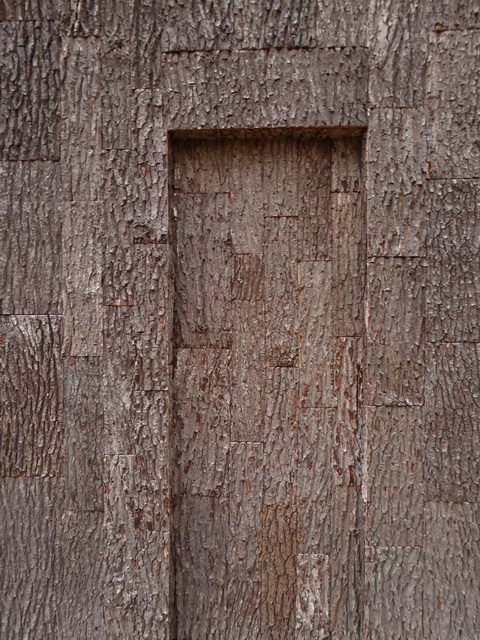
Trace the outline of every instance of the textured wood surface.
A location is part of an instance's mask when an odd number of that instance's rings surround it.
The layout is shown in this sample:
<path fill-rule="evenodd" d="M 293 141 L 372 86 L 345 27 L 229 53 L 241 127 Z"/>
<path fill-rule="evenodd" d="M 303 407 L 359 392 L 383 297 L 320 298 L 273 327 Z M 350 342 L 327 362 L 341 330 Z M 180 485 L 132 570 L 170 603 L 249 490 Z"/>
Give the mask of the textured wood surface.
<path fill-rule="evenodd" d="M 476 0 L 336 0 L 243 0 L 199 1 L 0 0 L 0 314 L 1 430 L 0 477 L 0 638 L 39 639 L 271 640 L 278 637 L 299 640 L 479 640 L 479 584 L 478 214 L 479 147 L 477 77 L 480 16 Z"/>

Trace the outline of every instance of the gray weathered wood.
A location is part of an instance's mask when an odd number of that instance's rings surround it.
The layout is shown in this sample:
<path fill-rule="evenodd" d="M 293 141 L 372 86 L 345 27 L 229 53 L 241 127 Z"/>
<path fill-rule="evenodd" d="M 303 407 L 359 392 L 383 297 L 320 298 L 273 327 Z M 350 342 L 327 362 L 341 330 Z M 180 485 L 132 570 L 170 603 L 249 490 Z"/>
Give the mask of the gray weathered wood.
<path fill-rule="evenodd" d="M 0 324 L 1 336 L 1 376 L 3 380 L 1 411 L 1 443 L 0 476 L 61 476 L 64 449 L 63 412 L 63 370 L 61 356 L 61 318 L 54 316 L 10 316 L 1 318 Z"/>
<path fill-rule="evenodd" d="M 0 21 L 12 21 L 33 20 L 37 21 L 54 20 L 58 17 L 57 8 L 55 0 L 26 0 L 20 3 L 15 0 L 0 0 Z"/>
<path fill-rule="evenodd" d="M 480 626 L 480 609 L 477 595 L 480 589 L 480 515 L 478 503 L 429 502 L 426 506 L 425 515 L 426 526 L 425 537 L 425 560 L 423 610 L 423 635 L 418 637 L 433 637 L 443 640 L 457 637 L 473 640 L 477 637 Z"/>
<path fill-rule="evenodd" d="M 368 248 L 369 255 L 382 256 L 424 256 L 427 219 L 424 201 L 425 193 L 425 173 L 427 168 L 426 137 L 424 108 L 408 109 L 376 108 L 371 111 L 370 126 L 366 136 L 368 197 L 367 204 Z"/>
<path fill-rule="evenodd" d="M 2 79 L 2 99 L 0 111 L 0 159 L 5 160 L 59 160 L 59 129 L 60 125 L 59 110 L 60 77 L 59 70 L 59 41 L 56 23 L 48 21 L 40 22 L 23 21 L 0 23 L 0 72 Z"/>
<path fill-rule="evenodd" d="M 429 220 L 428 245 L 429 273 L 426 298 L 426 322 L 428 339 L 434 341 L 480 341 L 479 309 L 480 303 L 480 233 L 479 222 L 480 200 L 480 181 L 462 180 L 430 181 L 428 206 Z"/>
<path fill-rule="evenodd" d="M 428 18 L 427 25 L 429 29 L 433 29 L 438 32 L 446 30 L 473 29 L 480 28 L 480 14 L 476 0 L 441 0 L 429 6 L 427 14 Z"/>
<path fill-rule="evenodd" d="M 0 305 L 2 314 L 54 314 L 62 312 L 61 289 L 62 262 L 61 257 L 62 227 L 62 212 L 58 204 L 58 194 L 60 187 L 60 173 L 58 163 L 46 162 L 1 162 L 0 167 L 0 268 L 1 274 Z"/>
<path fill-rule="evenodd" d="M 450 31 L 431 35 L 427 79 L 427 121 L 430 132 L 428 142 L 428 158 L 431 178 L 480 178 L 480 150 L 478 126 L 479 94 L 478 90 L 479 80 L 476 71 L 480 61 L 480 34 L 478 30 Z"/>
<path fill-rule="evenodd" d="M 369 260 L 367 267 L 368 289 L 367 297 L 368 363 L 366 390 L 367 405 L 422 405 L 424 394 L 424 327 L 426 262 L 419 258 L 378 258 Z"/>
<path fill-rule="evenodd" d="M 424 555 L 420 547 L 367 547 L 365 568 L 366 580 L 366 614 L 365 623 L 369 631 L 368 636 L 379 640 L 423 640 L 431 637 L 440 638 L 440 635 L 425 633 L 423 605 L 423 589 L 422 578 L 429 562 L 424 562 Z M 429 627 L 428 619 L 425 627 Z"/>
<path fill-rule="evenodd" d="M 331 192 L 335 192 L 345 193 L 360 192 L 362 185 L 362 144 L 360 139 L 356 138 L 337 138 L 332 141 L 331 164 Z"/>
<path fill-rule="evenodd" d="M 388 547 L 420 547 L 423 541 L 424 527 L 423 513 L 425 497 L 423 412 L 420 407 L 377 407 L 367 411 L 366 436 L 366 460 L 365 481 L 367 496 L 366 519 L 365 527 L 367 544 L 371 546 Z"/>
<path fill-rule="evenodd" d="M 425 460 L 425 475 L 429 499 L 451 502 L 477 502 L 480 497 L 480 434 L 478 429 L 479 407 L 480 361 L 480 344 L 449 344 L 442 343 L 437 345 L 429 345 L 427 353 L 426 403 Z"/>

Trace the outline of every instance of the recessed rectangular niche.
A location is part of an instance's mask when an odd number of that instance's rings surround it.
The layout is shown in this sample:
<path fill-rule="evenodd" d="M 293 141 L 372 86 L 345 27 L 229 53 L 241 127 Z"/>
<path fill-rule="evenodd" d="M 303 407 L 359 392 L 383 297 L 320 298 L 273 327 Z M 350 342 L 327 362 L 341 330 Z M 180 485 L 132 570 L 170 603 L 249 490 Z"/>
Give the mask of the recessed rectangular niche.
<path fill-rule="evenodd" d="M 361 172 L 361 139 L 354 129 L 347 138 L 342 131 L 262 130 L 258 131 L 183 133 L 171 137 L 170 212 L 175 248 L 174 365 L 172 447 L 173 526 L 173 637 L 179 640 L 225 640 L 320 637 L 330 629 L 333 591 L 330 576 L 346 570 L 340 552 L 335 548 L 334 517 L 338 484 L 349 486 L 360 449 L 357 416 L 339 414 L 341 381 L 335 363 L 355 351 L 356 367 L 361 367 L 358 345 L 364 326 L 365 225 Z M 348 434 L 338 434 L 339 419 Z"/>

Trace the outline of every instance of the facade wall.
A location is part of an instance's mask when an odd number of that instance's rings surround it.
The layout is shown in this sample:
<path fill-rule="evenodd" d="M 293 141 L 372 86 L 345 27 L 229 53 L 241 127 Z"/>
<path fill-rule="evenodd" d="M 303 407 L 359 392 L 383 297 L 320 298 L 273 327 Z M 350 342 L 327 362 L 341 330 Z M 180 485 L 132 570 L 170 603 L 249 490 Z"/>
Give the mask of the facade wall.
<path fill-rule="evenodd" d="M 332 366 L 336 366 L 344 404 L 331 407 L 334 442 L 325 458 L 334 477 L 340 463 L 354 468 L 348 482 L 336 482 L 332 495 L 334 514 L 329 531 L 343 569 L 328 578 L 328 588 L 320 588 L 325 556 L 303 554 L 296 566 L 299 608 L 312 606 L 315 616 L 270 636 L 308 638 L 320 626 L 328 639 L 476 640 L 480 635 L 480 488 L 479 205 L 480 155 L 479 113 L 480 11 L 472 0 L 409 0 L 212 2 L 145 0 L 134 2 L 4 0 L 0 2 L 0 62 L 2 97 L 0 105 L 0 339 L 2 384 L 0 468 L 0 638 L 154 638 L 175 640 L 172 583 L 172 386 L 174 313 L 172 199 L 172 140 L 184 131 L 265 128 L 333 129 L 363 135 L 361 175 L 347 152 L 340 156 L 335 200 L 363 191 L 367 249 L 354 255 L 355 268 L 362 268 L 365 323 L 332 332 Z M 266 515 L 270 527 L 262 543 L 267 558 L 291 511 L 277 507 Z M 360 440 L 348 438 L 352 413 Z M 362 383 L 354 379 L 360 360 Z"/>

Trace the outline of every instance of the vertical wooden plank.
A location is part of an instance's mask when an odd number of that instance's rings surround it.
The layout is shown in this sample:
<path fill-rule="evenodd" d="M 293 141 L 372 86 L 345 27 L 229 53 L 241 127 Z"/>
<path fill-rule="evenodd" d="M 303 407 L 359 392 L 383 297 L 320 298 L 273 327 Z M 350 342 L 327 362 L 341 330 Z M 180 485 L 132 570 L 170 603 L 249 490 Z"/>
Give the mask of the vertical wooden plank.
<path fill-rule="evenodd" d="M 267 637 L 272 640 L 286 640 L 295 636 L 296 613 L 295 609 L 297 585 L 295 564 L 296 552 L 296 507 L 291 505 L 266 505 L 263 512 L 262 555 L 262 609 L 261 613 L 262 625 L 262 637 Z"/>
<path fill-rule="evenodd" d="M 227 193 L 240 186 L 234 183 L 232 165 L 232 156 L 235 143 L 230 140 L 222 139 L 188 139 L 174 141 L 174 166 L 173 185 L 174 193 L 182 194 L 219 193 Z"/>
<path fill-rule="evenodd" d="M 321 554 L 297 554 L 296 559 L 297 585 L 296 608 L 296 633 L 295 637 L 299 640 L 323 640 L 328 638 L 330 626 L 329 613 L 329 592 L 330 588 L 329 569 L 329 557 Z"/>
<path fill-rule="evenodd" d="M 367 411 L 366 442 L 366 540 L 368 545 L 384 547 L 413 547 L 422 545 L 424 530 L 423 512 L 425 497 L 425 484 L 423 475 L 424 463 L 424 445 L 423 412 L 421 408 L 405 407 L 378 407 Z"/>
<path fill-rule="evenodd" d="M 62 312 L 61 288 L 62 284 L 61 242 L 62 238 L 62 217 L 58 201 L 58 195 L 60 188 L 60 168 L 58 163 L 43 162 L 1 162 L 0 168 L 0 309 L 2 314 L 54 314 Z"/>
<path fill-rule="evenodd" d="M 60 127 L 59 108 L 60 84 L 59 61 L 59 42 L 57 26 L 53 21 L 34 22 L 29 21 L 9 22 L 0 23 L 0 71 L 2 78 L 2 99 L 0 109 L 0 160 L 59 160 L 59 131 Z"/>
<path fill-rule="evenodd" d="M 433 637 L 444 640 L 456 637 L 464 637 L 472 640 L 477 636 L 480 625 L 480 608 L 477 596 L 480 590 L 480 512 L 478 504 L 466 503 L 457 503 L 427 502 L 425 511 L 426 531 L 424 546 L 425 550 L 424 593 L 423 603 L 424 609 L 424 623 L 423 637 Z"/>
<path fill-rule="evenodd" d="M 405 109 L 377 108 L 372 110 L 369 127 L 366 137 L 367 173 L 367 215 L 368 249 L 369 255 L 378 256 L 424 256 L 427 219 L 424 203 L 427 162 L 426 125 L 424 108 Z"/>
<path fill-rule="evenodd" d="M 230 351 L 219 349 L 179 349 L 176 353 L 176 364 L 174 374 L 174 444 L 175 450 L 174 459 L 180 471 L 177 475 L 176 493 L 181 494 L 187 492 L 191 495 L 218 495 L 224 485 L 231 427 L 231 388 Z"/>
<path fill-rule="evenodd" d="M 4 381 L 1 392 L 0 433 L 2 454 L 0 460 L 0 476 L 61 476 L 63 459 L 63 376 L 61 354 L 61 325 L 59 316 L 11 316 L 2 318 L 0 322 L 2 356 L 0 366 L 0 372 Z"/>
<path fill-rule="evenodd" d="M 104 564 L 106 580 L 104 594 L 106 630 L 114 637 L 125 638 L 134 636 L 167 638 L 169 608 L 169 536 L 168 532 L 170 519 L 169 504 L 165 499 L 169 492 L 167 453 L 162 456 L 153 456 L 151 451 L 139 456 L 114 455 L 106 457 L 105 506 L 104 528 L 105 542 Z"/>
<path fill-rule="evenodd" d="M 262 537 L 263 469 L 263 453 L 264 445 L 260 443 L 238 443 L 232 442 L 230 448 L 227 491 L 228 499 L 228 525 L 226 595 L 225 637 L 246 639 L 260 634 Z"/>
<path fill-rule="evenodd" d="M 427 333 L 429 340 L 455 342 L 480 340 L 480 326 L 478 310 L 480 306 L 480 239 L 479 215 L 480 209 L 480 180 L 444 180 L 442 181 L 430 181 L 428 204 L 429 224 L 428 243 L 429 273 L 426 298 L 426 313 Z"/>
<path fill-rule="evenodd" d="M 263 441 L 265 436 L 265 321 L 264 306 L 262 302 L 235 301 L 232 310 L 234 318 L 233 322 L 232 353 L 232 406 L 231 439 L 235 441 Z"/>
<path fill-rule="evenodd" d="M 370 637 L 380 640 L 399 640 L 406 638 L 413 640 L 422 640 L 426 637 L 441 637 L 436 635 L 425 635 L 422 623 L 424 619 L 422 598 L 423 594 L 422 577 L 427 566 L 424 562 L 424 556 L 421 548 L 407 547 L 367 547 L 366 558 L 366 624 Z"/>
<path fill-rule="evenodd" d="M 427 118 L 429 134 L 428 141 L 428 159 L 430 166 L 430 176 L 434 178 L 478 178 L 480 174 L 480 150 L 478 142 L 478 92 L 479 80 L 476 71 L 480 61 L 480 34 L 478 29 L 448 31 L 431 35 L 430 41 L 427 77 Z"/>
<path fill-rule="evenodd" d="M 176 340 L 177 347 L 229 347 L 231 340 L 231 285 L 233 262 L 227 223 L 230 208 L 228 197 L 223 194 L 204 194 L 192 196 L 175 196 L 173 205 L 176 224 L 176 284 L 175 289 Z"/>
<path fill-rule="evenodd" d="M 300 343 L 299 354 L 300 384 L 300 402 L 302 407 L 330 407 L 334 405 L 334 400 L 332 392 L 332 371 L 333 365 L 331 335 L 331 316 L 332 294 L 331 285 L 332 263 L 325 261 L 303 262 L 298 265 L 300 288 L 299 300 L 296 300 L 295 309 L 290 312 L 296 314 L 298 309 L 299 321 L 296 336 Z"/>
<path fill-rule="evenodd" d="M 331 191 L 334 193 L 355 193 L 361 191 L 362 179 L 362 168 L 361 164 L 362 146 L 359 138 L 342 137 L 333 139 L 332 143 L 331 162 Z"/>
<path fill-rule="evenodd" d="M 379 258 L 369 260 L 367 267 L 368 290 L 367 301 L 368 372 L 366 385 L 367 405 L 422 405 L 424 394 L 424 328 L 426 263 L 423 259 L 409 258 Z"/>
<path fill-rule="evenodd" d="M 65 285 L 65 336 L 63 349 L 65 355 L 78 356 L 102 356 L 102 327 L 103 313 L 101 308 L 102 242 L 103 207 L 101 203 L 69 202 L 64 205 L 64 221 L 62 231 L 63 274 Z"/>
<path fill-rule="evenodd" d="M 371 105 L 377 107 L 412 107 L 422 104 L 424 96 L 427 43 L 428 32 L 425 26 L 425 4 L 419 0 L 374 0 L 370 5 L 368 20 L 368 46 L 370 51 L 369 100 Z"/>
<path fill-rule="evenodd" d="M 265 270 L 265 302 L 266 324 L 266 361 L 269 366 L 295 366 L 298 362 L 298 285 L 297 264 L 298 246 L 297 221 L 294 217 L 266 218 L 264 250 Z"/>
<path fill-rule="evenodd" d="M 335 412 L 331 454 L 332 462 L 333 480 L 335 484 L 361 486 L 363 481 L 362 455 L 363 451 L 363 433 L 365 420 L 363 402 L 364 350 L 364 340 L 360 338 L 347 338 L 337 338 L 335 342 L 334 389 L 337 401 Z"/>
<path fill-rule="evenodd" d="M 332 246 L 332 333 L 336 336 L 356 336 L 364 334 L 365 318 L 364 306 L 366 270 L 365 264 L 366 258 L 366 234 L 363 197 L 357 193 L 333 193 L 332 198 L 333 239 Z"/>
<path fill-rule="evenodd" d="M 230 184 L 232 193 L 231 200 L 231 217 L 230 226 L 233 251 L 237 254 L 259 254 L 262 250 L 264 235 L 264 223 L 263 216 L 268 214 L 264 180 L 265 140 L 255 139 L 239 139 L 232 141 L 231 174 Z"/>
<path fill-rule="evenodd" d="M 426 425 L 425 458 L 427 493 L 429 499 L 453 502 L 477 502 L 480 497 L 480 434 L 478 428 L 479 411 L 478 392 L 480 381 L 480 344 L 452 344 L 444 343 L 437 345 L 430 345 L 427 354 L 426 403 Z"/>
<path fill-rule="evenodd" d="M 76 38 L 64 37 L 62 41 L 61 59 L 62 63 L 62 84 L 63 88 L 61 104 L 62 122 L 61 144 L 63 200 L 70 201 L 85 201 L 96 200 L 100 194 L 99 190 L 101 173 L 100 168 L 100 115 L 101 111 L 100 91 L 99 42 L 94 38 Z"/>
<path fill-rule="evenodd" d="M 331 635 L 332 640 L 355 640 L 360 637 L 363 621 L 363 591 L 361 517 L 360 488 L 352 486 L 335 486 L 332 496 L 332 515 L 331 538 L 330 567 L 330 589 Z"/>
<path fill-rule="evenodd" d="M 176 508 L 175 525 L 175 587 L 177 622 L 176 637 L 180 640 L 203 640 L 224 637 L 225 611 L 226 606 L 224 589 L 227 578 L 226 551 L 226 533 L 228 525 L 227 501 L 214 497 L 184 495 L 178 498 L 179 503 Z"/>
<path fill-rule="evenodd" d="M 0 483 L 0 547 L 2 551 L 0 558 L 0 587 L 3 595 L 0 616 L 1 633 L 4 638 L 23 638 L 27 639 L 58 637 L 58 598 L 55 550 L 58 537 L 58 521 L 61 517 L 63 488 L 61 478 L 1 478 Z"/>
<path fill-rule="evenodd" d="M 98 357 L 84 358 L 67 358 L 64 363 L 65 379 L 65 395 L 64 399 L 65 427 L 65 507 L 71 510 L 103 510 L 103 407 L 101 392 L 101 369 Z"/>
<path fill-rule="evenodd" d="M 264 500 L 266 504 L 290 504 L 295 502 L 296 482 L 296 470 L 298 439 L 298 370 L 292 367 L 281 367 L 267 370 L 266 384 L 265 443 L 264 455 L 265 493 Z"/>
<path fill-rule="evenodd" d="M 333 427 L 333 409 L 301 409 L 298 433 L 297 491 L 296 493 L 298 530 L 297 529 L 298 552 L 304 554 L 309 554 L 313 553 L 328 554 L 330 548 L 331 528 L 332 490 L 332 474 L 330 460 L 330 455 Z"/>
<path fill-rule="evenodd" d="M 58 606 L 57 610 L 58 626 L 55 637 L 65 638 L 74 635 L 90 638 L 105 638 L 111 630 L 106 630 L 104 624 L 103 606 L 104 578 L 104 566 L 101 559 L 104 553 L 103 514 L 97 511 L 66 511 L 62 514 L 56 513 L 60 535 L 55 547 L 55 557 L 57 572 L 57 588 Z"/>

